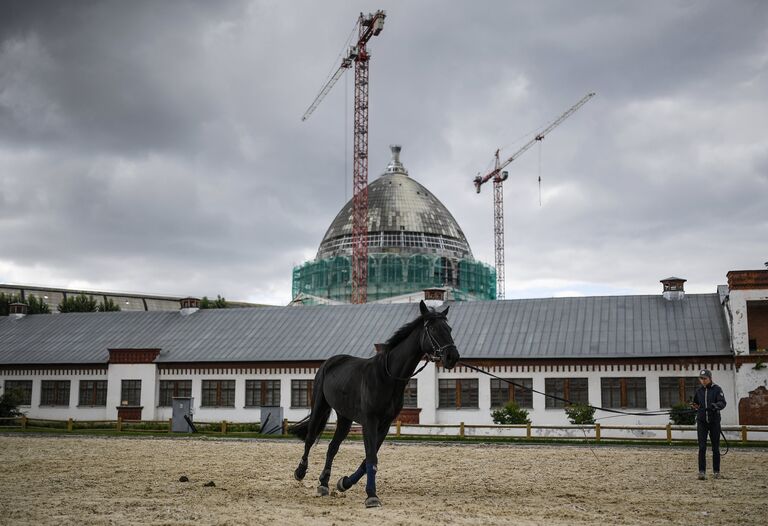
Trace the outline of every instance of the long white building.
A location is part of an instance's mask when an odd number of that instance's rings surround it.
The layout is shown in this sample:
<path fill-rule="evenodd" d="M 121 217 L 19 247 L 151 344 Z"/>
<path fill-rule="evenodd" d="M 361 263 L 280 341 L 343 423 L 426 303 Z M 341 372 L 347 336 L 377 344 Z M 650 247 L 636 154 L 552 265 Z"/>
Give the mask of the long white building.
<path fill-rule="evenodd" d="M 367 357 L 401 325 L 419 316 L 417 303 L 198 310 L 194 299 L 185 299 L 178 311 L 154 311 L 25 315 L 21 305 L 0 321 L 0 387 L 23 394 L 23 412 L 32 417 L 51 419 L 114 420 L 119 414 L 127 419 L 161 420 L 170 418 L 172 396 L 193 396 L 196 421 L 258 421 L 261 405 L 281 406 L 289 420 L 299 420 L 309 412 L 314 375 L 322 361 L 337 353 Z M 451 303 L 449 319 L 462 359 L 531 388 L 592 405 L 641 411 L 663 409 L 692 397 L 699 369 L 709 368 L 729 399 L 723 418 L 724 424 L 768 424 L 768 371 L 760 366 L 768 356 L 768 270 L 728 272 L 728 285 L 711 294 L 685 294 L 680 278 L 666 279 L 660 295 L 536 299 Z M 567 424 L 562 404 L 461 367 L 448 371 L 430 364 L 410 382 L 403 419 L 423 423 L 491 423 L 491 410 L 512 399 L 529 410 L 533 424 Z M 666 417 L 620 417 L 612 422 L 631 424 L 666 423 Z"/>

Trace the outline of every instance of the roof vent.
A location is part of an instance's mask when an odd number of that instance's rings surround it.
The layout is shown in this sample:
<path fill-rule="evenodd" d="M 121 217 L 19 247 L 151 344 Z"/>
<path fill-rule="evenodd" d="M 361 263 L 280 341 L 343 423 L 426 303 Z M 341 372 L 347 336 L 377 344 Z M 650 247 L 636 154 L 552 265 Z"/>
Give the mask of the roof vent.
<path fill-rule="evenodd" d="M 393 174 L 397 173 L 405 175 L 408 175 L 408 171 L 404 167 L 400 160 L 400 153 L 403 148 L 399 145 L 389 145 L 392 153 L 392 158 L 386 169 L 386 174 Z"/>
<path fill-rule="evenodd" d="M 12 318 L 18 319 L 22 318 L 26 316 L 28 311 L 28 304 L 16 302 L 9 304 L 9 316 Z"/>
<path fill-rule="evenodd" d="M 688 281 L 682 278 L 672 277 L 660 280 L 663 285 L 663 296 L 666 300 L 675 301 L 683 300 L 685 296 L 684 287 L 684 282 Z"/>
<path fill-rule="evenodd" d="M 187 297 L 180 300 L 181 309 L 180 311 L 183 316 L 192 314 L 200 309 L 200 299 L 191 297 Z"/>

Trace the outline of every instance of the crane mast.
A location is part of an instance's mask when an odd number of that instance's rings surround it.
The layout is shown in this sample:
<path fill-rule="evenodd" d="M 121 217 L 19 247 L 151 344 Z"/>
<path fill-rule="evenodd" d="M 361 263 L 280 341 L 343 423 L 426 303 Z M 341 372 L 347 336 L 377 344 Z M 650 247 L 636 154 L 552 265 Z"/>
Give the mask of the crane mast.
<path fill-rule="evenodd" d="M 350 47 L 346 56 L 337 70 L 326 83 L 302 117 L 302 121 L 306 120 L 329 92 L 345 71 L 355 65 L 353 138 L 353 210 L 352 233 L 352 286 L 351 303 L 365 303 L 367 298 L 368 250 L 368 110 L 369 64 L 370 56 L 367 51 L 366 46 L 371 37 L 379 35 L 382 31 L 386 14 L 382 9 L 375 13 L 366 15 L 361 13 L 358 19 L 358 38 L 356 44 Z"/>
<path fill-rule="evenodd" d="M 499 150 L 496 150 L 495 155 L 494 169 L 483 176 L 479 175 L 474 178 L 474 183 L 477 193 L 480 193 L 482 185 L 492 179 L 494 188 L 494 230 L 495 262 L 497 282 L 497 299 L 505 299 L 505 268 L 503 190 L 503 183 L 508 177 L 508 172 L 502 170 L 532 147 L 535 143 L 542 140 L 547 134 L 553 130 L 590 100 L 596 93 L 589 93 L 580 100 L 545 128 L 532 139 L 504 161 L 500 161 Z"/>

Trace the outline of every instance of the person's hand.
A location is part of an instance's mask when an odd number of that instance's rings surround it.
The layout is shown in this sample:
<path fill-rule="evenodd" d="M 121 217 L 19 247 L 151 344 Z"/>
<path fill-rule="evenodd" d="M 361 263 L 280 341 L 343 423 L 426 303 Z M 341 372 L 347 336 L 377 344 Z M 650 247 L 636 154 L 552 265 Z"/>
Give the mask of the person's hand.
<path fill-rule="evenodd" d="M 700 405 L 694 402 L 691 402 L 690 405 L 693 409 L 698 410 L 700 407 Z"/>

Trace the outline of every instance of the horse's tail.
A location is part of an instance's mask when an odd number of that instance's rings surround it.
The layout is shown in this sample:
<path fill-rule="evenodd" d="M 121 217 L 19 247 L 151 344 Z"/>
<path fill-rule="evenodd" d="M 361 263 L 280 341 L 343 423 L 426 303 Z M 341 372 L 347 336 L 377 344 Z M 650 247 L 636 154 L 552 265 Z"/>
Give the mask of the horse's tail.
<path fill-rule="evenodd" d="M 311 413 L 306 417 L 288 428 L 288 432 L 296 436 L 303 441 L 306 441 L 309 436 L 312 435 L 312 440 L 318 439 L 322 431 L 325 427 L 330 416 L 331 410 L 330 406 L 324 398 L 323 393 L 324 368 L 321 366 L 316 375 L 313 388 L 313 407 Z"/>
<path fill-rule="evenodd" d="M 313 414 L 311 414 L 306 417 L 300 421 L 288 427 L 288 433 L 292 434 L 296 436 L 303 441 L 305 442 L 309 429 L 310 420 Z"/>

